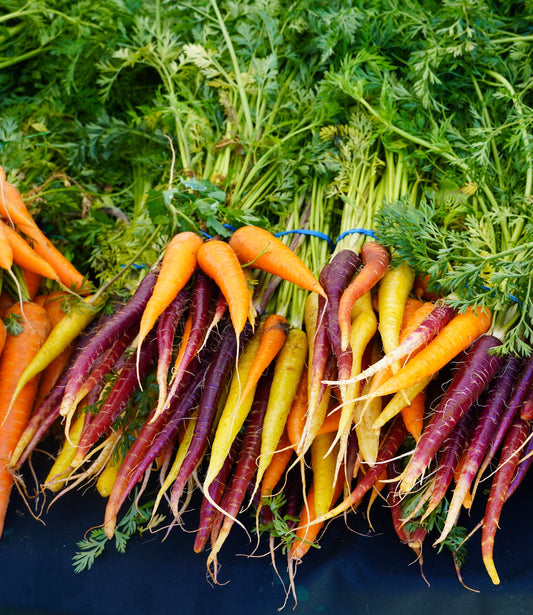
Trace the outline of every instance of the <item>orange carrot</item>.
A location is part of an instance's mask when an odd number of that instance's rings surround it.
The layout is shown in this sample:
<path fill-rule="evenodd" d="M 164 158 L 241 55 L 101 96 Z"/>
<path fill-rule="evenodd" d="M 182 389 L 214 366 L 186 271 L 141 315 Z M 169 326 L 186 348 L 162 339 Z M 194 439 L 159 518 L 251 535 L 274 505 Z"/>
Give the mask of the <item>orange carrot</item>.
<path fill-rule="evenodd" d="M 431 342 L 410 360 L 394 375 L 373 392 L 372 396 L 383 396 L 395 393 L 415 384 L 428 377 L 433 375 L 459 354 L 463 350 L 469 346 L 480 336 L 488 331 L 492 322 L 492 315 L 486 310 L 468 308 L 465 312 L 457 315 L 451 320 Z"/>
<path fill-rule="evenodd" d="M 42 400 L 51 389 L 65 368 L 72 353 L 72 345 L 68 345 L 42 372 L 35 402 L 36 405 Z M 73 297 L 66 291 L 59 290 L 51 293 L 44 297 L 42 305 L 46 310 L 48 314 L 52 328 L 61 321 L 68 311 L 68 303 L 65 302 Z"/>
<path fill-rule="evenodd" d="M 13 250 L 10 243 L 7 235 L 4 229 L 5 225 L 0 224 L 0 268 L 7 270 L 11 270 L 13 263 Z"/>
<path fill-rule="evenodd" d="M 347 349 L 349 344 L 351 325 L 351 317 L 352 309 L 356 301 L 375 286 L 380 279 L 386 274 L 390 259 L 387 249 L 383 246 L 375 241 L 365 243 L 362 247 L 360 255 L 363 263 L 363 267 L 343 292 L 339 303 L 338 314 L 339 323 L 341 334 L 341 342 L 343 350 Z"/>
<path fill-rule="evenodd" d="M 285 472 L 294 453 L 294 448 L 291 443 L 287 434 L 287 430 L 285 430 L 280 439 L 276 450 L 272 457 L 271 461 L 264 473 L 261 483 L 261 496 L 266 497 L 271 496 L 274 492 L 274 490 L 283 477 Z"/>
<path fill-rule="evenodd" d="M 16 335 L 9 333 L 0 360 L 0 425 L 0 537 L 3 529 L 13 483 L 13 474 L 5 469 L 11 455 L 29 419 L 33 405 L 39 379 L 34 379 L 27 384 L 18 396 L 14 404 L 10 407 L 12 396 L 21 375 L 43 344 L 50 330 L 50 324 L 48 315 L 43 307 L 31 302 L 25 302 L 21 310 L 20 302 L 9 308 L 8 313 L 21 317 L 21 323 L 23 330 Z"/>
<path fill-rule="evenodd" d="M 23 269 L 22 272 L 23 276 L 30 300 L 34 300 L 38 293 L 42 283 L 43 277 L 39 274 Z"/>
<path fill-rule="evenodd" d="M 258 268 L 295 284 L 309 291 L 316 292 L 326 298 L 325 292 L 314 275 L 292 249 L 287 246 L 270 232 L 257 226 L 244 226 L 235 231 L 230 239 L 229 244 L 237 256 L 241 264 Z"/>
<path fill-rule="evenodd" d="M 411 404 L 404 407 L 401 411 L 401 415 L 408 432 L 418 441 L 422 432 L 425 408 L 426 390 L 424 389 L 416 395 Z"/>
<path fill-rule="evenodd" d="M 3 321 L 1 319 L 0 321 L 0 354 L 1 354 L 4 348 L 6 342 L 7 334 L 7 330 L 5 325 Z"/>
<path fill-rule="evenodd" d="M 166 247 L 161 264 L 160 270 L 150 298 L 144 308 L 139 327 L 137 353 L 137 362 L 139 361 L 141 345 L 149 332 L 153 327 L 158 318 L 190 280 L 197 266 L 197 252 L 204 243 L 202 238 L 196 233 L 185 231 L 174 236 Z"/>
<path fill-rule="evenodd" d="M 46 261 L 56 271 L 56 275 L 65 286 L 86 295 L 90 290 L 83 276 L 74 266 L 50 241 L 42 232 L 29 212 L 17 188 L 5 180 L 5 174 L 1 174 L 0 179 L 0 214 L 17 227 L 19 231 L 30 239 L 34 251 Z"/>
<path fill-rule="evenodd" d="M 240 400 L 244 401 L 247 397 L 256 386 L 262 374 L 273 361 L 285 343 L 289 326 L 288 322 L 284 316 L 276 314 L 272 314 L 267 317 L 263 329 L 258 349 L 250 368 L 246 382 L 240 395 Z"/>
<path fill-rule="evenodd" d="M 204 273 L 213 279 L 223 294 L 227 302 L 231 320 L 235 333 L 239 337 L 247 321 L 248 317 L 250 300 L 247 282 L 239 260 L 229 244 L 221 240 L 214 239 L 205 242 L 198 252 L 198 264 Z"/>
<path fill-rule="evenodd" d="M 19 265 L 24 269 L 42 276 L 60 282 L 59 277 L 54 268 L 35 251 L 18 233 L 5 223 L 0 220 L 0 226 L 11 247 L 13 254 L 13 261 Z"/>

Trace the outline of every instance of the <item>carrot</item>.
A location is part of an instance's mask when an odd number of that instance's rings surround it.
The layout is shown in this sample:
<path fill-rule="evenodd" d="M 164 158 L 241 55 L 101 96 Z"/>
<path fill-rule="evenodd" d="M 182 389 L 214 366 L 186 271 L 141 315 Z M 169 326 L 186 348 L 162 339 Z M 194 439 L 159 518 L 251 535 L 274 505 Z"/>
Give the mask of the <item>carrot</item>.
<path fill-rule="evenodd" d="M 22 309 L 19 302 L 8 309 L 8 314 L 19 316 L 24 315 L 22 322 L 22 331 L 16 335 L 9 333 L 0 359 L 0 436 L 0 537 L 2 534 L 13 482 L 13 474 L 6 470 L 6 466 L 15 447 L 29 419 L 37 389 L 38 382 L 36 378 L 28 382 L 18 397 L 15 404 L 10 404 L 14 392 L 21 375 L 32 360 L 45 340 L 50 330 L 49 319 L 45 309 L 38 305 L 31 302 L 25 302 Z"/>
<path fill-rule="evenodd" d="M 326 298 L 325 292 L 313 274 L 293 250 L 292 250 L 270 232 L 262 228 L 250 225 L 241 227 L 234 232 L 229 241 L 229 245 L 233 249 L 241 264 L 258 268 L 295 284 L 309 291 L 316 292 Z"/>
<path fill-rule="evenodd" d="M 292 543 L 288 553 L 289 562 L 301 560 L 303 557 L 315 543 L 318 536 L 324 525 L 322 521 L 317 520 L 321 518 L 315 511 L 315 484 L 313 481 L 307 495 L 306 501 L 303 505 L 299 522 L 295 532 L 295 539 Z M 333 503 L 339 498 L 342 492 L 344 481 L 343 471 L 339 474 L 335 483 L 335 488 L 331 499 Z"/>
<path fill-rule="evenodd" d="M 406 301 L 413 285 L 415 274 L 408 264 L 404 262 L 398 267 L 394 269 L 389 269 L 386 274 L 381 280 L 378 291 L 378 301 L 379 331 L 382 338 L 383 348 L 386 355 L 398 345 L 404 310 Z"/>
<path fill-rule="evenodd" d="M 205 492 L 220 470 L 234 440 L 241 429 L 251 409 L 254 397 L 255 387 L 249 387 L 249 391 L 243 396 L 243 381 L 247 381 L 253 365 L 258 354 L 265 323 L 261 323 L 250 340 L 244 347 L 235 370 L 232 375 L 227 396 L 222 408 L 211 447 L 209 462 L 204 479 L 203 488 Z"/>
<path fill-rule="evenodd" d="M 324 433 L 316 436 L 311 444 L 311 466 L 313 474 L 314 496 L 313 506 L 315 514 L 318 516 L 327 513 L 331 506 L 335 491 L 336 485 L 336 468 L 337 452 L 334 445 L 334 433 Z"/>
<path fill-rule="evenodd" d="M 481 335 L 471 346 L 465 356 L 465 360 L 457 363 L 452 380 L 433 415 L 431 420 L 424 430 L 407 465 L 402 478 L 401 489 L 406 492 L 411 490 L 415 482 L 424 472 L 442 444 L 469 409 L 474 404 L 500 368 L 503 362 L 503 357 L 490 353 L 500 345 L 502 341 L 491 335 Z M 413 359 L 417 359 L 421 353 Z"/>
<path fill-rule="evenodd" d="M 244 386 L 240 395 L 240 403 L 254 390 L 261 376 L 274 360 L 282 348 L 287 338 L 289 328 L 289 324 L 283 315 L 273 314 L 268 316 L 264 324 L 257 352 L 251 365 Z"/>
<path fill-rule="evenodd" d="M 288 440 L 293 447 L 297 447 L 301 439 L 305 425 L 308 397 L 308 374 L 307 365 L 304 365 L 296 393 L 293 399 L 286 423 L 286 433 Z"/>
<path fill-rule="evenodd" d="M 47 338 L 29 364 L 25 368 L 13 393 L 12 404 L 20 392 L 27 383 L 40 373 L 72 343 L 95 317 L 101 304 L 98 300 L 94 305 L 90 299 L 80 299 L 79 303 L 72 307 L 71 311 L 54 326 Z"/>
<path fill-rule="evenodd" d="M 159 317 L 191 279 L 197 265 L 197 252 L 203 244 L 203 239 L 196 233 L 185 231 L 174 236 L 166 247 L 152 293 L 143 311 L 139 326 L 137 352 L 137 367 L 139 362 L 139 358 L 142 342 L 153 327 Z"/>
<path fill-rule="evenodd" d="M 23 269 L 22 268 L 22 273 L 26 287 L 30 300 L 34 300 L 40 290 L 43 279 L 42 275 Z"/>
<path fill-rule="evenodd" d="M 425 386 L 420 392 L 415 395 L 410 404 L 402 408 L 400 412 L 405 425 L 408 432 L 414 437 L 415 441 L 418 441 L 422 433 L 426 398 Z"/>
<path fill-rule="evenodd" d="M 5 346 L 7 335 L 7 330 L 3 320 L 0 320 L 0 356 Z"/>
<path fill-rule="evenodd" d="M 14 262 L 24 269 L 52 280 L 59 282 L 60 278 L 54 268 L 33 249 L 16 231 L 0 220 L 0 227 L 11 248 Z"/>
<path fill-rule="evenodd" d="M 502 447 L 499 466 L 493 480 L 483 520 L 481 544 L 483 563 L 493 583 L 498 585 L 500 581 L 494 563 L 493 554 L 495 537 L 502 508 L 506 498 L 508 490 L 520 459 L 520 451 L 529 433 L 529 423 L 520 418 L 519 413 L 517 413 L 507 433 Z"/>
<path fill-rule="evenodd" d="M 263 475 L 271 460 L 278 446 L 279 441 L 283 432 L 292 403 L 298 389 L 307 354 L 307 335 L 300 329 L 294 328 L 289 331 L 285 344 L 275 361 L 273 381 L 270 391 L 269 400 L 264 422 L 260 456 L 258 462 L 258 467 L 256 479 L 256 488 L 261 482 Z"/>
<path fill-rule="evenodd" d="M 5 230 L 5 225 L 3 222 L 0 226 L 0 268 L 6 270 L 10 271 L 13 265 L 13 250 L 7 234 Z"/>
<path fill-rule="evenodd" d="M 415 428 L 417 432 L 421 430 L 423 416 L 419 412 L 423 413 L 425 396 L 424 392 L 432 377 L 427 377 L 416 384 L 394 394 L 382 411 L 376 419 L 372 428 L 378 430 L 397 414 L 401 413 L 404 420 L 409 417 L 409 413 L 411 413 L 412 421 L 418 421 L 418 426 Z"/>
<path fill-rule="evenodd" d="M 294 453 L 294 449 L 290 442 L 286 429 L 280 439 L 276 450 L 272 457 L 271 461 L 264 473 L 261 483 L 261 498 L 267 498 L 273 495 L 274 490 L 282 478 Z"/>
<path fill-rule="evenodd" d="M 389 253 L 383 246 L 376 242 L 372 241 L 364 244 L 361 249 L 360 254 L 363 264 L 362 268 L 343 292 L 339 303 L 338 314 L 338 318 L 341 335 L 341 342 L 343 350 L 347 348 L 350 340 L 351 318 L 352 309 L 356 301 L 375 286 L 385 275 L 389 264 Z"/>
<path fill-rule="evenodd" d="M 464 350 L 475 340 L 489 330 L 492 319 L 489 312 L 481 309 L 475 310 L 469 307 L 464 313 L 456 315 L 441 331 L 436 337 L 371 395 L 382 396 L 393 394 L 417 383 L 429 376 L 433 375 Z"/>
<path fill-rule="evenodd" d="M 209 240 L 204 243 L 197 253 L 198 263 L 203 272 L 213 279 L 225 297 L 236 336 L 240 336 L 248 319 L 250 297 L 246 278 L 238 259 L 231 247 L 226 242 L 219 240 Z"/>
<path fill-rule="evenodd" d="M 63 285 L 82 294 L 88 294 L 89 286 L 83 276 L 48 239 L 42 232 L 27 209 L 19 192 L 16 187 L 6 181 L 4 177 L 0 177 L 0 212 L 10 223 L 15 225 L 31 242 L 34 251 L 52 267 Z"/>

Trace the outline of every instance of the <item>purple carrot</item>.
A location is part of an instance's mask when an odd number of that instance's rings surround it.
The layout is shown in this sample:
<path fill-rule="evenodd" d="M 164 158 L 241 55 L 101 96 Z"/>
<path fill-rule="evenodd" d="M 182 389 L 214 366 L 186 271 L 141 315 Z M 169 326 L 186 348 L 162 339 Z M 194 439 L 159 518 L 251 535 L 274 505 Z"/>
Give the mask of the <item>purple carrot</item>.
<path fill-rule="evenodd" d="M 486 398 L 482 404 L 480 414 L 471 440 L 465 454 L 459 475 L 456 479 L 456 482 L 439 542 L 445 539 L 456 522 L 459 516 L 463 502 L 483 460 L 484 456 L 497 427 L 511 394 L 519 373 L 521 362 L 517 356 L 507 356 L 497 375 L 491 383 L 488 390 Z"/>
<path fill-rule="evenodd" d="M 400 477 L 400 464 L 399 460 L 394 460 L 387 465 L 388 492 L 388 496 L 387 500 L 391 513 L 394 530 L 401 542 L 409 546 L 417 556 L 420 566 L 422 566 L 422 545 L 427 533 L 427 529 L 421 522 L 413 529 L 408 529 L 407 525 L 403 522 L 404 517 L 402 509 L 402 497 L 399 491 L 397 479 Z"/>
<path fill-rule="evenodd" d="M 116 478 L 106 507 L 104 524 L 106 535 L 111 539 L 115 530 L 117 514 L 128 495 L 169 441 L 175 436 L 183 422 L 195 408 L 201 396 L 205 380 L 205 369 L 199 359 L 194 364 L 195 370 L 189 378 L 183 380 L 178 395 L 174 398 L 176 403 L 159 415 L 157 419 L 152 421 L 153 416 L 148 417 L 124 458 Z"/>
<path fill-rule="evenodd" d="M 241 444 L 241 438 L 237 435 L 232 444 L 222 467 L 213 481 L 208 488 L 209 497 L 204 496 L 200 507 L 199 520 L 199 525 L 196 534 L 193 549 L 195 553 L 200 553 L 205 547 L 210 536 L 213 522 L 219 511 L 215 505 L 219 505 L 225 489 L 226 489 L 226 484 Z"/>
<path fill-rule="evenodd" d="M 204 390 L 201 399 L 191 445 L 182 463 L 171 492 L 170 501 L 170 507 L 177 518 L 179 501 L 184 488 L 188 480 L 204 453 L 209 440 L 219 402 L 223 393 L 224 385 L 236 361 L 238 347 L 235 332 L 230 322 L 227 321 L 221 332 L 222 341 L 217 353 L 210 365 L 207 372 Z M 252 334 L 252 328 L 248 322 L 239 338 L 239 345 L 244 345 L 250 338 Z"/>
<path fill-rule="evenodd" d="M 516 490 L 521 483 L 528 471 L 533 461 L 533 438 L 530 432 L 526 445 L 524 447 L 518 467 L 506 493 L 506 499 L 508 499 Z"/>
<path fill-rule="evenodd" d="M 400 487 L 402 491 L 407 492 L 411 490 L 417 480 L 427 469 L 445 440 L 457 424 L 460 419 L 477 400 L 496 374 L 503 362 L 503 357 L 489 352 L 501 345 L 501 341 L 494 336 L 486 334 L 481 336 L 470 346 L 463 362 L 457 363 L 452 380 L 427 426 L 423 432 L 405 469 Z"/>
<path fill-rule="evenodd" d="M 474 405 L 463 416 L 457 424 L 451 433 L 445 440 L 438 456 L 438 467 L 432 480 L 431 495 L 421 520 L 425 520 L 439 505 L 442 501 L 454 477 L 454 473 L 475 427 L 475 423 L 479 409 Z"/>
<path fill-rule="evenodd" d="M 335 254 L 331 261 L 321 271 L 319 280 L 328 298 L 325 321 L 328 337 L 332 350 L 337 358 L 339 379 L 344 380 L 350 377 L 352 366 L 352 356 L 351 349 L 342 350 L 341 341 L 341 334 L 338 317 L 339 303 L 343 292 L 353 278 L 361 264 L 360 258 L 353 250 L 345 249 Z"/>
<path fill-rule="evenodd" d="M 520 410 L 522 404 L 533 381 L 533 356 L 528 359 L 519 375 L 509 399 L 508 397 L 506 408 L 499 420 L 498 427 L 490 444 L 489 448 L 478 473 L 478 482 L 490 464 L 496 452 L 502 443 L 506 432 L 514 417 Z"/>
<path fill-rule="evenodd" d="M 189 307 L 192 293 L 190 283 L 179 292 L 175 298 L 159 317 L 157 324 L 158 362 L 157 367 L 156 378 L 159 389 L 159 396 L 158 407 L 162 407 L 166 398 L 167 390 L 168 376 L 174 348 L 174 341 L 178 327 L 181 322 L 186 311 Z"/>
<path fill-rule="evenodd" d="M 156 363 L 157 355 L 157 337 L 153 334 L 142 346 L 140 353 L 141 360 L 140 365 L 140 371 L 137 371 L 135 353 L 130 354 L 98 412 L 87 428 L 83 430 L 80 439 L 73 461 L 74 466 L 82 463 L 91 448 L 108 430 L 119 417 L 129 402 L 133 394 L 138 388 L 139 376 L 142 382 Z"/>
<path fill-rule="evenodd" d="M 97 330 L 78 357 L 72 368 L 69 380 L 66 386 L 61 408 L 61 414 L 65 415 L 70 412 L 77 402 L 77 395 L 85 380 L 96 362 L 111 345 L 129 329 L 139 323 L 143 311 L 151 295 L 157 276 L 154 272 L 150 272 L 143 279 L 129 300 L 110 318 Z"/>
<path fill-rule="evenodd" d="M 257 459 L 260 453 L 263 422 L 267 407 L 272 378 L 272 374 L 261 378 L 258 384 L 251 410 L 247 418 L 241 446 L 235 468 L 228 486 L 223 495 L 218 512 L 213 522 L 211 533 L 212 547 L 208 560 L 208 568 L 211 562 L 216 562 L 216 556 L 228 535 L 236 517 L 246 496 L 247 489 L 257 469 Z"/>
<path fill-rule="evenodd" d="M 393 365 L 402 359 L 409 357 L 415 354 L 427 345 L 452 319 L 458 313 L 455 309 L 443 302 L 439 302 L 435 307 L 413 332 L 408 335 L 396 348 L 361 372 L 351 381 L 355 382 L 369 378 L 378 372 Z"/>
<path fill-rule="evenodd" d="M 214 287 L 211 278 L 202 272 L 198 272 L 192 293 L 191 306 L 191 314 L 192 318 L 190 334 L 186 342 L 186 346 L 179 365 L 175 367 L 170 388 L 168 392 L 168 396 L 172 396 L 175 392 L 180 382 L 192 359 L 198 351 L 202 342 L 205 332 L 209 316 L 209 310 Z"/>
<path fill-rule="evenodd" d="M 507 493 L 521 456 L 521 450 L 528 436 L 530 428 L 529 422 L 521 419 L 519 413 L 515 414 L 505 435 L 501 451 L 500 461 L 494 476 L 483 520 L 482 528 L 481 547 L 483 563 L 493 583 L 498 585 L 499 579 L 494 563 L 493 556 L 494 541 L 503 505 L 507 498 Z"/>
<path fill-rule="evenodd" d="M 525 420 L 529 420 L 533 419 L 533 381 L 529 386 L 521 406 L 520 411 L 521 418 Z"/>

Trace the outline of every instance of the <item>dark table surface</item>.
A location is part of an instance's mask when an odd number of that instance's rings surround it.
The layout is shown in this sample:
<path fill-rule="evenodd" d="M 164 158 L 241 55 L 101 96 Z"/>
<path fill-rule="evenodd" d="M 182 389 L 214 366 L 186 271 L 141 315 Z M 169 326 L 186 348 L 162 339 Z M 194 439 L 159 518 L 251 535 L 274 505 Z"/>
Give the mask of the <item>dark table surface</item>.
<path fill-rule="evenodd" d="M 42 517 L 46 526 L 33 518 L 17 493 L 13 495 L 0 545 L 0 615 L 115 615 L 119 613 L 154 615 L 169 612 L 192 614 L 276 614 L 284 601 L 284 589 L 272 565 L 264 542 L 252 558 L 253 546 L 241 528 L 235 526 L 220 554 L 220 585 L 213 586 L 206 577 L 206 554 L 195 554 L 192 549 L 198 510 L 192 510 L 185 515 L 186 529 L 174 528 L 163 542 L 161 533 L 137 535 L 130 540 L 125 554 L 119 554 L 111 545 L 90 570 L 75 574 L 71 563 L 77 543 L 89 528 L 99 525 L 103 521 L 104 501 L 93 492 L 72 492 L 56 502 Z M 300 615 L 343 613 L 466 615 L 501 615 L 533 612 L 533 538 L 529 524 L 533 480 L 530 475 L 505 506 L 496 540 L 495 563 L 502 582 L 497 587 L 492 584 L 481 562 L 479 532 L 469 541 L 468 558 L 462 572 L 464 581 L 472 590 L 462 587 L 455 574 L 451 557 L 446 551 L 438 554 L 429 540 L 424 549 L 424 572 L 429 585 L 423 579 L 413 553 L 393 535 L 387 509 L 377 506 L 372 510 L 373 533 L 362 514 L 350 514 L 348 530 L 342 518 L 332 522 L 320 541 L 321 549 L 311 549 L 298 568 L 295 579 L 298 603 L 293 612 L 294 600 L 289 596 L 284 612 Z M 282 558 L 280 554 L 277 559 L 280 575 L 287 581 Z M 480 510 L 474 506 L 472 524 L 479 519 Z"/>

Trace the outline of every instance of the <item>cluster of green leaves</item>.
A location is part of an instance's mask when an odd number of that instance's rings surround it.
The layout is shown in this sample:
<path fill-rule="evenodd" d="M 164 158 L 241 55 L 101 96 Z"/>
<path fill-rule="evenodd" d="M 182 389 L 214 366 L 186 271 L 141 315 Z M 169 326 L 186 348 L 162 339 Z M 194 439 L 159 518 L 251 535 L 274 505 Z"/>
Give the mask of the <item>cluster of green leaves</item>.
<path fill-rule="evenodd" d="M 149 501 L 140 505 L 135 501 L 128 510 L 117 525 L 113 539 L 118 553 L 125 553 L 129 539 L 136 534 L 142 535 L 143 532 L 161 523 L 163 518 L 160 514 L 151 520 L 153 501 Z M 84 539 L 77 542 L 78 551 L 74 554 L 72 561 L 75 573 L 80 573 L 91 568 L 96 558 L 103 554 L 110 540 L 105 533 L 104 528 L 100 527 L 90 531 Z"/>

